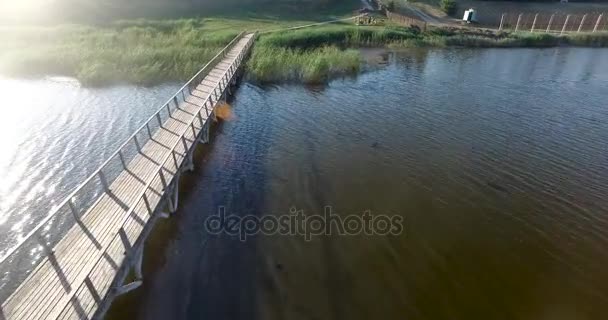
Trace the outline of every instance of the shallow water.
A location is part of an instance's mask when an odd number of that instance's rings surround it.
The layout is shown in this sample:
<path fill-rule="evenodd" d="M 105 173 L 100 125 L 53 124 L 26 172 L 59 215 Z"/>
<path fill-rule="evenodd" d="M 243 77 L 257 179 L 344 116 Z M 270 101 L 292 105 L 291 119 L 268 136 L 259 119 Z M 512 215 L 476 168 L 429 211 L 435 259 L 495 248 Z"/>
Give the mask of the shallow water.
<path fill-rule="evenodd" d="M 608 108 L 608 50 L 560 48 L 556 49 L 413 50 L 389 55 L 389 64 L 353 79 L 336 80 L 321 89 L 289 85 L 262 87 L 247 83 L 240 87 L 233 102 L 234 117 L 219 128 L 209 155 L 199 163 L 174 223 L 176 231 L 165 248 L 147 250 L 148 260 L 162 255 L 164 263 L 148 269 L 143 288 L 119 300 L 111 314 L 146 319 L 387 319 L 602 319 L 608 311 Z M 405 230 L 400 236 L 317 236 L 308 242 L 301 236 L 256 236 L 244 242 L 226 235 L 212 236 L 205 231 L 205 219 L 221 206 L 234 215 L 286 215 L 293 206 L 310 214 L 321 214 L 328 204 L 337 214 L 396 214 L 405 217 Z"/>

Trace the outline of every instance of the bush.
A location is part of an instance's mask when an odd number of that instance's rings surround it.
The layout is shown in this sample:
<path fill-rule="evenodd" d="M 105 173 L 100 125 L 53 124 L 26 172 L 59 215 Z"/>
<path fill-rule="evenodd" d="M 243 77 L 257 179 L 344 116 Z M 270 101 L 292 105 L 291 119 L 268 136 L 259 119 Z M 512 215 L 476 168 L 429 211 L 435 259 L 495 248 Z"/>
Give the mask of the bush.
<path fill-rule="evenodd" d="M 440 2 L 440 6 L 443 11 L 449 15 L 451 15 L 455 14 L 456 10 L 456 4 L 455 0 L 441 0 Z"/>

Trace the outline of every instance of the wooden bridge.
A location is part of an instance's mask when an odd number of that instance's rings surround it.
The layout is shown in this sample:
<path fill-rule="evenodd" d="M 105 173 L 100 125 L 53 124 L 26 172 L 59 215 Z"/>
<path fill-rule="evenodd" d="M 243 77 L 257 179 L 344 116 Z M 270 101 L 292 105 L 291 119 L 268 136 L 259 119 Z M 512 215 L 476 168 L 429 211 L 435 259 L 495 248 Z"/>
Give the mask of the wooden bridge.
<path fill-rule="evenodd" d="M 178 204 L 178 189 L 181 172 L 193 169 L 193 154 L 197 144 L 208 142 L 210 124 L 214 116 L 214 109 L 236 79 L 237 73 L 255 38 L 255 34 L 241 34 L 234 39 L 153 115 L 92 175 L 0 259 L 0 288 L 4 293 L 0 297 L 0 319 L 101 319 L 114 298 L 140 286 L 143 280 L 141 267 L 144 243 L 156 221 L 175 211 Z"/>

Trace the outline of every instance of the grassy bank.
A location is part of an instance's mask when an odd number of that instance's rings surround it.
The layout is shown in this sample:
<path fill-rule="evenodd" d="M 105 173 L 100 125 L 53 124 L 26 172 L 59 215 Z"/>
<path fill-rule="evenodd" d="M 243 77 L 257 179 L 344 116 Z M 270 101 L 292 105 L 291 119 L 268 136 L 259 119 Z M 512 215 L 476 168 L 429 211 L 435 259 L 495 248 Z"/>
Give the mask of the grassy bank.
<path fill-rule="evenodd" d="M 208 18 L 157 21 L 151 20 L 122 21 L 96 27 L 73 25 L 50 27 L 0 27 L 0 74 L 18 76 L 62 75 L 75 77 L 86 85 L 99 86 L 123 82 L 147 85 L 153 85 L 168 81 L 186 81 L 241 30 L 272 30 L 289 26 L 307 24 L 315 21 Z M 324 82 L 332 77 L 358 73 L 361 67 L 361 57 L 356 47 L 382 47 L 399 48 L 422 47 L 526 47 L 577 46 L 608 47 L 608 33 L 580 34 L 561 36 L 547 34 L 513 33 L 496 33 L 473 29 L 437 29 L 424 32 L 414 29 L 395 26 L 359 26 L 343 23 L 295 30 L 269 33 L 260 35 L 248 64 L 249 74 L 255 79 L 264 82 L 293 81 L 312 83 Z"/>
<path fill-rule="evenodd" d="M 421 32 L 417 29 L 394 26 L 371 27 L 344 24 L 342 25 L 331 25 L 307 29 L 274 33 L 261 36 L 257 45 L 265 47 L 279 47 L 305 49 L 312 49 L 330 45 L 344 47 L 439 47 L 457 46 L 474 47 L 541 47 L 564 46 L 608 47 L 608 33 L 603 32 L 591 33 L 575 33 L 562 36 L 543 33 L 529 33 L 495 32 L 479 29 L 435 28 L 425 32 Z"/>
<path fill-rule="evenodd" d="M 490 48 L 495 47 L 504 48 L 527 47 L 546 47 L 569 46 L 596 47 L 608 47 L 608 33 L 585 33 L 569 34 L 562 36 L 553 34 L 521 32 L 517 33 L 506 32 L 496 33 L 483 31 L 467 30 L 462 30 L 436 29 L 409 39 L 404 39 L 390 43 L 389 47 L 395 48 L 406 47 L 481 47 Z"/>
<path fill-rule="evenodd" d="M 128 4 L 114 0 L 116 5 L 90 10 L 88 16 L 77 14 L 78 19 L 68 20 L 60 15 L 56 17 L 65 23 L 72 21 L 89 24 L 65 24 L 53 26 L 1 25 L 5 22 L 0 18 L 0 75 L 37 77 L 47 75 L 73 76 L 88 86 L 100 86 L 122 82 L 146 85 L 152 85 L 169 81 L 185 81 L 194 74 L 238 33 L 244 30 L 271 30 L 307 24 L 350 16 L 360 4 L 359 0 L 323 1 L 313 1 L 304 6 L 285 1 L 231 0 L 224 3 L 207 2 L 198 5 L 185 1 L 180 2 L 170 1 L 163 2 L 166 10 L 159 10 L 158 15 L 148 12 L 157 7 L 144 1 L 138 1 Z M 129 17 L 135 15 L 148 17 L 159 16 L 164 20 L 145 19 L 118 21 L 107 21 L 112 17 Z M 174 14 L 178 16 L 192 16 L 206 14 L 207 18 L 175 19 L 171 18 Z M 93 6 L 102 5 L 94 1 L 79 1 L 80 5 Z M 90 17 L 92 11 L 105 17 Z M 218 7 L 212 10 L 209 6 Z"/>
<path fill-rule="evenodd" d="M 125 82 L 148 85 L 168 81 L 183 81 L 198 71 L 203 63 L 211 58 L 237 34 L 236 30 L 218 31 L 211 33 L 201 28 L 201 22 L 196 20 L 178 20 L 180 21 L 157 22 L 144 21 L 116 23 L 108 27 L 98 28 L 79 26 L 62 26 L 50 28 L 33 27 L 29 28 L 5 28 L 0 31 L 0 73 L 19 76 L 56 75 L 73 76 L 88 85 L 103 85 L 119 82 Z"/>
<path fill-rule="evenodd" d="M 361 57 L 358 51 L 351 48 L 368 47 L 408 48 L 417 47 L 542 47 L 567 46 L 608 47 L 608 33 L 585 34 L 585 33 L 562 36 L 541 33 L 494 33 L 482 30 L 466 29 L 436 29 L 423 32 L 415 29 L 392 26 L 374 27 L 345 25 L 333 25 L 261 35 L 254 48 L 253 54 L 248 64 L 250 76 L 257 80 L 265 82 L 294 81 L 309 83 L 322 82 L 333 77 L 357 73 L 361 66 Z"/>
<path fill-rule="evenodd" d="M 292 82 L 321 83 L 327 80 L 331 77 L 357 73 L 361 65 L 359 51 L 351 49 L 342 50 L 334 46 L 326 46 L 311 50 L 306 50 L 268 46 L 260 46 L 255 48 L 248 66 L 248 70 L 255 79 L 262 82 Z"/>
<path fill-rule="evenodd" d="M 353 48 L 365 46 L 383 46 L 390 42 L 413 37 L 412 31 L 408 29 L 394 29 L 375 27 L 359 27 L 352 25 L 345 24 L 341 25 L 331 25 L 299 30 L 273 33 L 260 36 L 253 50 L 252 56 L 248 64 L 248 71 L 253 79 L 263 82 L 270 82 L 289 81 L 311 83 L 318 83 L 323 82 L 333 77 L 359 73 L 361 65 L 361 59 L 359 51 Z"/>

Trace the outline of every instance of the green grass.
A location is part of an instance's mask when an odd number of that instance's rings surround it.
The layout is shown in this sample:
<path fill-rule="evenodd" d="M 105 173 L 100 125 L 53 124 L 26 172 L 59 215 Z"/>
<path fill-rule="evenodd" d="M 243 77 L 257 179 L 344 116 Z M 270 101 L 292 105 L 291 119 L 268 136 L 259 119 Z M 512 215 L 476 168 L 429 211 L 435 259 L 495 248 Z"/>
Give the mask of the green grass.
<path fill-rule="evenodd" d="M 544 48 L 545 47 L 568 46 L 601 47 L 608 47 L 608 33 L 587 33 L 573 34 L 561 36 L 557 35 L 542 33 L 505 33 L 488 35 L 488 34 L 455 33 L 447 32 L 449 33 L 439 34 L 429 32 L 414 38 L 391 43 L 388 47 L 395 48 L 426 47 L 454 47 L 505 48 L 528 47 Z"/>
<path fill-rule="evenodd" d="M 69 24 L 53 26 L 0 26 L 0 74 L 14 76 L 62 75 L 75 77 L 90 86 L 100 86 L 123 82 L 146 85 L 152 85 L 170 81 L 184 82 L 193 75 L 238 33 L 244 30 L 271 30 L 314 23 L 320 20 L 329 20 L 349 16 L 360 4 L 359 0 L 321 2 L 307 7 L 297 6 L 298 10 L 289 2 L 272 5 L 268 4 L 258 5 L 253 0 L 247 6 L 238 1 L 234 5 L 218 4 L 219 10 L 212 11 L 194 6 L 181 6 L 177 3 L 170 2 L 166 5 L 175 9 L 175 15 L 199 15 L 203 12 L 214 17 L 200 18 L 159 20 L 141 19 L 109 22 L 103 17 L 97 20 L 85 19 L 94 25 Z M 155 6 L 130 5 L 143 10 L 130 11 L 128 4 L 111 9 L 104 7 L 94 12 L 113 14 L 112 17 L 137 15 L 156 16 L 147 11 Z M 159 10 L 158 15 L 166 18 L 174 13 L 170 10 Z M 82 5 L 95 6 L 98 2 L 86 1 Z"/>
<path fill-rule="evenodd" d="M 415 31 L 401 28 L 359 27 L 347 24 L 338 24 L 291 31 L 273 33 L 260 36 L 253 50 L 252 56 L 248 64 L 248 72 L 253 79 L 263 82 L 278 82 L 291 81 L 309 83 L 321 83 L 335 77 L 359 73 L 361 66 L 361 56 L 358 50 L 351 49 L 364 46 L 383 46 L 391 42 L 415 37 Z"/>
<path fill-rule="evenodd" d="M 184 81 L 197 72 L 204 63 L 210 59 L 238 33 L 236 30 L 218 30 L 214 32 L 207 32 L 200 27 L 201 21 L 193 20 L 182 20 L 167 22 L 141 22 L 118 23 L 108 28 L 98 28 L 79 26 L 62 26 L 49 28 L 39 27 L 14 29 L 10 28 L 0 29 L 0 73 L 19 76 L 54 75 L 73 76 L 88 85 L 104 85 L 119 82 L 125 82 L 148 85 L 169 81 Z"/>
<path fill-rule="evenodd" d="M 358 72 L 361 64 L 359 52 L 352 49 L 342 50 L 334 46 L 321 47 L 307 50 L 301 49 L 270 46 L 256 46 L 253 51 L 252 56 L 248 64 L 248 70 L 254 79 L 261 82 L 281 82 L 290 81 L 310 83 L 321 83 L 327 81 L 330 77 L 334 77 L 342 75 L 354 74 Z"/>
<path fill-rule="evenodd" d="M 315 22 L 292 20 L 207 18 L 201 19 L 119 21 L 101 26 L 63 25 L 51 27 L 0 27 L 0 74 L 19 76 L 61 75 L 75 77 L 88 86 L 103 86 L 122 82 L 146 85 L 153 85 L 169 81 L 184 82 L 194 74 L 237 34 L 243 30 L 270 30 Z M 569 35 L 563 37 L 541 33 L 492 33 L 473 30 L 449 29 L 435 29 L 423 33 L 418 30 L 390 25 L 378 27 L 340 23 L 295 30 L 262 34 L 257 41 L 248 65 L 251 77 L 260 81 L 299 81 L 313 83 L 323 82 L 334 77 L 358 72 L 361 67 L 361 57 L 356 47 L 389 47 L 393 48 L 462 46 L 471 47 L 525 47 L 578 46 L 608 47 L 608 33 L 585 33 Z"/>
<path fill-rule="evenodd" d="M 251 58 L 248 64 L 248 71 L 252 78 L 264 82 L 298 81 L 308 83 L 324 82 L 334 77 L 358 72 L 361 67 L 361 57 L 358 51 L 352 48 L 369 47 L 411 48 L 416 47 L 548 47 L 569 45 L 574 46 L 608 47 L 608 34 L 604 33 L 584 34 L 585 33 L 562 36 L 540 33 L 494 33 L 474 30 L 448 29 L 434 29 L 424 32 L 414 29 L 393 26 L 379 27 L 359 27 L 352 25 L 329 25 L 320 27 L 261 35 L 256 44 Z"/>
<path fill-rule="evenodd" d="M 330 45 L 334 45 L 346 47 L 377 46 L 382 46 L 395 41 L 416 37 L 417 32 L 411 29 L 390 27 L 356 26 L 351 24 L 337 24 L 284 32 L 280 32 L 262 36 L 256 45 L 295 48 L 305 49 Z"/>
<path fill-rule="evenodd" d="M 137 20 L 119 21 L 100 26 L 67 25 L 51 26 L 16 26 L 0 27 L 0 74 L 12 76 L 25 76 L 58 75 L 75 77 L 88 86 L 103 86 L 122 82 L 145 85 L 153 85 L 170 81 L 184 82 L 190 78 L 235 36 L 243 30 L 268 30 L 312 23 L 311 21 L 249 19 L 206 18 L 202 19 L 158 20 Z"/>

